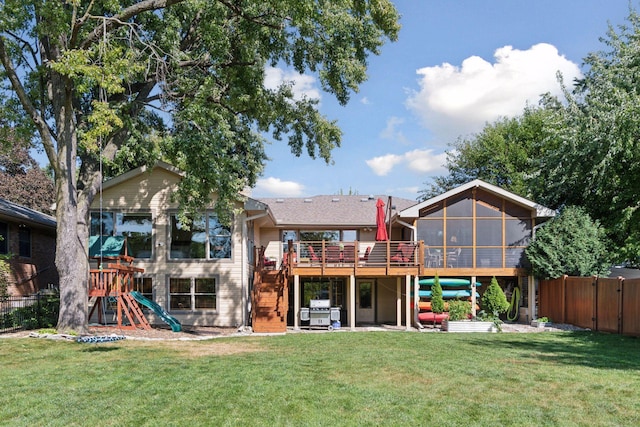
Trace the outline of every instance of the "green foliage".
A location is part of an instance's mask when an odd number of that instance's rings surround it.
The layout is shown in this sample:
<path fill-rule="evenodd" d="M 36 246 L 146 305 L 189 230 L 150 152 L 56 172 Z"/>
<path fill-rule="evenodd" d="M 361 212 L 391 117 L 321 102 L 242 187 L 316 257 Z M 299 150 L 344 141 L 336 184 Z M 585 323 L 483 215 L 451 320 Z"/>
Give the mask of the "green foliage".
<path fill-rule="evenodd" d="M 469 319 L 472 312 L 472 307 L 470 301 L 457 300 L 453 300 L 449 302 L 448 320 L 452 321 Z"/>
<path fill-rule="evenodd" d="M 504 292 L 498 283 L 496 278 L 494 276 L 491 280 L 490 284 L 482 296 L 481 300 L 482 304 L 482 308 L 488 318 L 496 319 L 509 308 L 509 303 L 506 298 Z"/>
<path fill-rule="evenodd" d="M 545 127 L 550 111 L 545 108 L 527 107 L 521 117 L 503 118 L 485 126 L 481 132 L 469 138 L 461 138 L 451 145 L 451 149 L 447 153 L 446 163 L 449 175 L 434 178 L 434 182 L 421 191 L 421 199 L 427 199 L 475 179 L 480 179 L 524 197 L 531 197 L 531 188 L 529 184 L 538 166 L 534 160 L 543 150 L 541 143 L 549 144 L 548 132 Z"/>
<path fill-rule="evenodd" d="M 1 301 L 8 296 L 8 287 L 10 276 L 10 265 L 8 261 L 9 256 L 5 255 L 0 255 L 0 301 Z M 0 235 L 0 240 L 4 239 Z"/>
<path fill-rule="evenodd" d="M 586 276 L 606 274 L 610 265 L 607 249 L 605 231 L 597 221 L 593 221 L 584 208 L 571 206 L 564 209 L 559 215 L 537 230 L 534 240 L 525 251 L 534 275 L 541 278 L 556 278 L 566 274 L 572 276 Z"/>
<path fill-rule="evenodd" d="M 442 288 L 437 273 L 434 278 L 434 282 L 431 288 L 431 308 L 432 312 L 437 313 L 442 313 L 444 310 L 444 304 Z"/>
<path fill-rule="evenodd" d="M 613 242 L 611 249 L 617 261 L 629 261 L 637 263 L 640 250 L 640 154 L 638 149 L 640 121 L 640 99 L 638 95 L 638 76 L 640 65 L 637 59 L 640 46 L 640 17 L 632 9 L 625 25 L 616 28 L 610 26 L 607 36 L 601 39 L 606 49 L 589 54 L 585 59 L 585 74 L 572 93 L 566 93 L 569 103 L 563 108 L 557 109 L 553 119 L 549 123 L 549 130 L 560 143 L 542 158 L 539 183 L 544 185 L 544 197 L 537 200 L 553 208 L 570 205 L 582 206 L 592 217 L 600 222 Z"/>
<path fill-rule="evenodd" d="M 0 329 L 24 328 L 25 329 L 52 328 L 56 326 L 58 319 L 60 300 L 59 296 L 49 296 L 41 297 L 38 302 L 26 307 L 17 308 L 0 316 Z"/>

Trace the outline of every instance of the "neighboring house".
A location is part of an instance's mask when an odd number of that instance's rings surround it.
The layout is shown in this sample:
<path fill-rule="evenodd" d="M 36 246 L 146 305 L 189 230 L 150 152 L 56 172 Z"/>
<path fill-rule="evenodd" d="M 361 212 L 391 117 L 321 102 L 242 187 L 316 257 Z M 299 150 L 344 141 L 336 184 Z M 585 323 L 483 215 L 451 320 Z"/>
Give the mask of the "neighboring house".
<path fill-rule="evenodd" d="M 10 271 L 8 294 L 14 296 L 27 296 L 47 288 L 58 285 L 58 275 L 55 267 L 56 223 L 55 218 L 0 198 L 0 254 L 9 257 Z"/>
<path fill-rule="evenodd" d="M 288 326 L 301 327 L 300 311 L 313 299 L 330 300 L 331 306 L 339 307 L 342 326 L 352 328 L 361 324 L 388 324 L 409 328 L 415 323 L 414 300 L 417 278 L 433 276 L 467 278 L 486 287 L 494 275 L 507 292 L 517 286 L 522 290 L 521 311 L 531 319 L 535 312 L 535 281 L 528 273 L 524 253 L 537 225 L 554 215 L 553 211 L 479 180 L 473 181 L 425 202 L 381 196 L 340 195 L 256 200 L 249 198 L 239 206 L 230 227 L 220 224 L 212 209 L 206 209 L 187 230 L 177 216 L 179 205 L 170 198 L 181 178 L 181 172 L 164 162 L 150 170 L 139 168 L 104 183 L 102 190 L 102 208 L 97 199 L 91 209 L 91 234 L 127 236 L 129 255 L 135 256 L 135 266 L 145 269 L 136 279 L 139 291 L 154 300 L 185 325 L 237 326 L 248 325 L 252 308 L 250 304 L 269 270 L 284 283 L 284 295 L 278 295 L 278 314 Z M 376 241 L 378 199 L 384 201 L 389 241 Z M 265 309 L 265 299 L 252 313 Z M 257 252 L 265 259 L 253 259 Z"/>

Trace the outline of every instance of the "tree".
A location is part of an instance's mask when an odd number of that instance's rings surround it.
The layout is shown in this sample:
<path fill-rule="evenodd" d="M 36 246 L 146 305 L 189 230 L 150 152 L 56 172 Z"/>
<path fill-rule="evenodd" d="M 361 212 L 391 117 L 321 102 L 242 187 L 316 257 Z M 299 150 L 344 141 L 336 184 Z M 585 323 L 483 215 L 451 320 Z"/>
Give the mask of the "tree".
<path fill-rule="evenodd" d="M 493 277 L 487 289 L 483 294 L 481 299 L 483 310 L 489 318 L 497 319 L 501 313 L 506 312 L 509 306 L 509 302 L 507 300 L 503 290 L 502 290 L 495 277 Z"/>
<path fill-rule="evenodd" d="M 566 274 L 572 276 L 586 276 L 606 274 L 610 265 L 608 254 L 605 231 L 597 221 L 593 221 L 585 209 L 580 207 L 571 206 L 565 208 L 558 216 L 551 220 L 538 230 L 533 241 L 525 251 L 527 257 L 531 264 L 533 274 L 538 277 L 545 278 L 556 278 Z"/>
<path fill-rule="evenodd" d="M 32 0 L 4 0 L 0 14 L 0 75 L 24 113 L 13 120 L 25 117 L 35 129 L 55 175 L 58 226 L 56 263 L 61 281 L 61 306 L 58 329 L 83 332 L 87 324 L 87 253 L 89 208 L 102 182 L 101 161 L 108 176 L 121 165 L 121 153 L 136 153 L 136 158 L 148 164 L 161 155 L 186 173 L 177 193 L 185 213 L 193 213 L 217 192 L 216 208 L 222 220 L 227 219 L 240 190 L 255 183 L 265 163 L 263 132 L 270 132 L 277 141 L 286 137 L 293 153 L 330 161 L 332 149 L 340 145 L 341 133 L 336 123 L 320 115 L 316 99 L 295 99 L 290 82 L 273 89 L 265 87 L 265 66 L 283 64 L 301 72 L 316 72 L 324 90 L 333 94 L 342 105 L 366 78 L 367 55 L 376 54 L 387 39 L 395 40 L 399 31 L 398 14 L 389 0 L 337 0 L 332 2 L 265 0 L 130 0 L 115 2 Z"/>
<path fill-rule="evenodd" d="M 30 155 L 26 146 L 14 142 L 9 148 L 9 153 L 0 152 L 0 197 L 23 206 L 48 214 L 54 214 L 52 207 L 55 202 L 55 198 L 53 181 Z"/>
<path fill-rule="evenodd" d="M 589 54 L 585 60 L 586 70 L 584 78 L 579 81 L 573 93 L 565 93 L 568 100 L 566 107 L 557 110 L 549 130 L 560 143 L 541 160 L 539 184 L 545 184 L 545 190 L 538 201 L 553 208 L 569 205 L 583 206 L 592 218 L 599 220 L 613 243 L 612 249 L 618 262 L 624 260 L 638 262 L 640 251 L 640 174 L 640 89 L 638 52 L 640 48 L 640 16 L 632 10 L 628 18 L 628 23 L 616 29 L 610 26 L 607 36 L 601 39 L 607 50 Z"/>
<path fill-rule="evenodd" d="M 433 285 L 431 291 L 432 291 L 431 296 L 431 308 L 432 312 L 438 314 L 443 312 L 445 308 L 444 305 L 443 295 L 443 291 L 440 283 L 438 275 L 436 274 Z"/>
<path fill-rule="evenodd" d="M 425 200 L 475 179 L 480 179 L 524 197 L 531 197 L 531 179 L 537 175 L 539 164 L 535 161 L 545 150 L 544 145 L 550 143 L 546 123 L 555 103 L 553 98 L 546 95 L 543 99 L 544 105 L 537 107 L 527 107 L 521 116 L 512 118 L 503 118 L 485 126 L 481 132 L 469 138 L 460 139 L 451 145 L 451 149 L 447 153 L 447 162 L 448 175 L 436 177 L 421 193 L 421 198 Z"/>

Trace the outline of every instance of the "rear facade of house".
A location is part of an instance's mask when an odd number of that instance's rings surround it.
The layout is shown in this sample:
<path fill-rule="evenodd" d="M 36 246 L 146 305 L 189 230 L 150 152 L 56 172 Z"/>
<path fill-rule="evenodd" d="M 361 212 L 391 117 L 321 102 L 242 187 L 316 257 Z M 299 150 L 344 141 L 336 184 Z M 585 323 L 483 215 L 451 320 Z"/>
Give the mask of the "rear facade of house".
<path fill-rule="evenodd" d="M 180 172 L 169 165 L 160 163 L 152 169 L 140 168 L 104 183 L 101 203 L 93 203 L 91 217 L 91 235 L 126 235 L 136 267 L 144 269 L 135 279 L 139 291 L 162 306 L 185 325 L 232 326 L 249 326 L 262 311 L 288 327 L 298 328 L 310 325 L 304 313 L 312 301 L 323 300 L 339 311 L 340 327 L 353 328 L 359 325 L 382 324 L 408 329 L 417 325 L 418 280 L 435 276 L 462 278 L 481 283 L 479 293 L 494 275 L 505 290 L 519 289 L 518 311 L 531 319 L 535 309 L 535 281 L 528 274 L 524 251 L 537 225 L 554 214 L 548 209 L 481 181 L 474 181 L 427 201 L 420 202 L 380 195 L 369 196 L 349 195 L 254 200 L 248 197 L 237 208 L 230 226 L 219 222 L 210 206 L 195 217 L 189 227 L 182 223 L 178 214 L 180 206 L 170 198 L 181 178 Z M 281 284 L 272 310 L 259 297 L 261 285 L 270 275 Z M 390 240 L 376 242 L 378 201 L 384 203 L 385 228 Z M 148 312 L 152 324 L 161 322 Z"/>

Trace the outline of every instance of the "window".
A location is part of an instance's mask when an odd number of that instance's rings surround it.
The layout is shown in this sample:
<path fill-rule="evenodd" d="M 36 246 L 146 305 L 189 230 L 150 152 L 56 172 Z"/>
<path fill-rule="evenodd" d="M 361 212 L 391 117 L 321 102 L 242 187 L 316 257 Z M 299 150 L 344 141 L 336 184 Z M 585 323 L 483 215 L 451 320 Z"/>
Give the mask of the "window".
<path fill-rule="evenodd" d="M 91 235 L 116 236 L 125 236 L 127 241 L 129 255 L 138 258 L 151 258 L 152 254 L 153 242 L 152 234 L 153 230 L 152 217 L 150 213 L 103 212 L 101 217 L 100 212 L 91 212 Z"/>
<path fill-rule="evenodd" d="M 333 241 L 335 242 L 340 240 L 340 230 L 325 230 L 323 231 L 300 231 L 300 241 L 314 241 L 318 242 L 323 240 L 328 241 Z"/>
<path fill-rule="evenodd" d="M 8 242 L 9 238 L 8 233 L 8 224 L 6 223 L 0 222 L 0 254 L 7 254 L 8 252 Z"/>
<path fill-rule="evenodd" d="M 19 242 L 19 257 L 31 258 L 31 231 L 28 227 L 21 225 L 19 228 L 18 236 Z"/>
<path fill-rule="evenodd" d="M 171 238 L 170 257 L 173 259 L 179 259 L 183 258 L 192 259 L 231 259 L 231 228 L 220 223 L 216 215 L 207 212 L 207 214 L 196 217 L 191 220 L 191 224 L 187 226 L 181 223 L 177 215 L 171 215 Z"/>
<path fill-rule="evenodd" d="M 302 296 L 303 299 L 301 303 L 303 307 L 308 307 L 310 299 L 330 299 L 332 307 L 346 307 L 344 294 L 345 288 L 344 281 L 340 280 L 321 281 L 309 280 L 301 282 Z"/>
<path fill-rule="evenodd" d="M 138 292 L 148 299 L 153 301 L 153 285 L 151 277 L 134 277 L 134 290 Z"/>
<path fill-rule="evenodd" d="M 217 299 L 216 284 L 217 280 L 214 278 L 170 278 L 169 289 L 169 304 L 170 310 L 181 310 L 185 311 L 206 310 L 217 310 Z"/>

